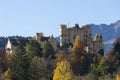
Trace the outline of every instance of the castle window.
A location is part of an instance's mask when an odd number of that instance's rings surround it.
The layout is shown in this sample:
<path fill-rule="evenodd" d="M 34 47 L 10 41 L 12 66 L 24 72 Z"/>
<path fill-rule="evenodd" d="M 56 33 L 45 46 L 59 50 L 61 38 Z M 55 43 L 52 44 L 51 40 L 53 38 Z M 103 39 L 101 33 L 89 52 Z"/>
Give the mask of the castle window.
<path fill-rule="evenodd" d="M 63 40 L 66 42 L 66 39 Z"/>
<path fill-rule="evenodd" d="M 70 35 L 67 36 L 70 37 Z"/>
<path fill-rule="evenodd" d="M 68 42 L 70 42 L 70 39 L 68 39 Z"/>

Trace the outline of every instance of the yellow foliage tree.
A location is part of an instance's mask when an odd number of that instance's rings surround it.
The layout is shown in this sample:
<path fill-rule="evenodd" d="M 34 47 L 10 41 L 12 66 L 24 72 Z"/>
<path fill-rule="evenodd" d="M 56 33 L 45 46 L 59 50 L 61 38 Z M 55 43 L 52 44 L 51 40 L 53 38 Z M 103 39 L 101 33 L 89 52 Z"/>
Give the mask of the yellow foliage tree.
<path fill-rule="evenodd" d="M 117 72 L 116 79 L 116 80 L 120 80 L 120 67 L 119 67 Z"/>
<path fill-rule="evenodd" d="M 7 70 L 7 71 L 4 72 L 4 80 L 11 80 L 10 77 L 11 71 L 9 67 Z"/>
<path fill-rule="evenodd" d="M 79 54 L 83 52 L 83 43 L 79 35 L 77 35 L 75 41 L 75 42 L 72 49 L 73 53 Z"/>
<path fill-rule="evenodd" d="M 116 80 L 120 80 L 120 74 L 119 76 L 117 73 Z"/>
<path fill-rule="evenodd" d="M 54 72 L 53 80 L 73 80 L 73 75 L 70 64 L 64 57 L 62 61 L 60 61 L 62 60 L 58 61 L 57 66 Z M 63 57 L 63 56 L 62 55 L 62 57 Z"/>

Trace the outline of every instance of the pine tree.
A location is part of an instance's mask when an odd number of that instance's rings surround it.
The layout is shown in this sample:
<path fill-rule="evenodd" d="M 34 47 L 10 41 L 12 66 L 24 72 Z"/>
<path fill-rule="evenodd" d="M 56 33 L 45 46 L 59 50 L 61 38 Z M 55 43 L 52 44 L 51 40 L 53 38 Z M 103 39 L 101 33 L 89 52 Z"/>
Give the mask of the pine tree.
<path fill-rule="evenodd" d="M 55 53 L 53 48 L 50 43 L 46 41 L 45 43 L 44 41 L 43 48 L 42 52 L 44 57 L 47 58 L 51 56 L 55 56 Z"/>
<path fill-rule="evenodd" d="M 36 57 L 32 58 L 32 62 L 30 63 L 30 67 L 29 71 L 30 75 L 29 80 L 40 80 L 42 78 L 48 78 L 49 73 L 48 75 L 47 70 L 48 72 L 47 65 L 47 61 L 43 58 L 42 58 L 35 56 Z"/>
<path fill-rule="evenodd" d="M 21 43 L 17 48 L 15 54 L 11 56 L 11 59 L 9 59 L 8 64 L 9 62 L 8 67 L 8 73 L 7 71 L 8 75 L 7 75 L 10 79 L 8 80 L 28 80 L 29 75 L 28 74 L 29 65 L 29 61 L 27 57 L 26 55 L 25 57 L 25 50 L 23 45 Z M 5 80 L 7 80 L 6 78 Z"/>
<path fill-rule="evenodd" d="M 92 80 L 104 80 L 104 78 L 108 75 L 109 71 L 108 73 L 109 66 L 105 59 L 103 57 L 100 62 L 97 64 L 93 64 L 91 65 L 90 78 Z"/>
<path fill-rule="evenodd" d="M 39 44 L 36 40 L 32 40 L 27 44 L 26 49 L 26 54 L 31 58 L 35 57 L 33 56 L 37 56 L 41 57 L 42 56 L 41 49 Z"/>

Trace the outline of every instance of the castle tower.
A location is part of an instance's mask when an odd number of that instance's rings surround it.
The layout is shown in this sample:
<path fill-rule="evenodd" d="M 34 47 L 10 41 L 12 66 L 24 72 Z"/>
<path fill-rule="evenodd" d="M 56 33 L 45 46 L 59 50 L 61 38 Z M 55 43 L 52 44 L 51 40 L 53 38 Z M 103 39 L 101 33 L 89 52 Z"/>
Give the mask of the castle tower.
<path fill-rule="evenodd" d="M 41 37 L 43 37 L 43 33 L 36 33 L 36 37 L 35 35 L 37 41 L 39 42 L 37 43 L 41 43 Z"/>
<path fill-rule="evenodd" d="M 93 53 L 99 53 L 97 52 L 101 49 L 104 49 L 103 39 L 101 34 L 96 34 L 93 40 L 95 45 L 94 44 L 94 48 L 96 52 Z"/>
<path fill-rule="evenodd" d="M 63 34 L 66 34 L 65 31 L 67 27 L 67 25 L 63 24 L 62 24 L 60 26 L 60 46 L 62 46 L 65 40 L 65 35 Z"/>

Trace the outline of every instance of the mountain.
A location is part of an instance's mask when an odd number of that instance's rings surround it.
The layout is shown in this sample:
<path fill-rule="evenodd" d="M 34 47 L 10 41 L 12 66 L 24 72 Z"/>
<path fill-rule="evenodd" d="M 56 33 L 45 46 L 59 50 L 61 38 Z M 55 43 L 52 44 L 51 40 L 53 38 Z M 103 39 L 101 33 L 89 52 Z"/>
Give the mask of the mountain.
<path fill-rule="evenodd" d="M 54 38 L 56 39 L 59 44 L 60 42 L 60 37 L 59 36 Z"/>
<path fill-rule="evenodd" d="M 115 39 L 119 37 L 120 37 L 120 20 L 119 20 L 114 23 L 108 24 L 110 25 L 104 24 L 97 25 L 93 24 L 90 24 L 92 29 L 92 36 L 93 36 L 98 33 L 102 34 L 104 42 L 105 48 L 105 53 L 109 51 L 113 46 L 112 45 Z"/>

